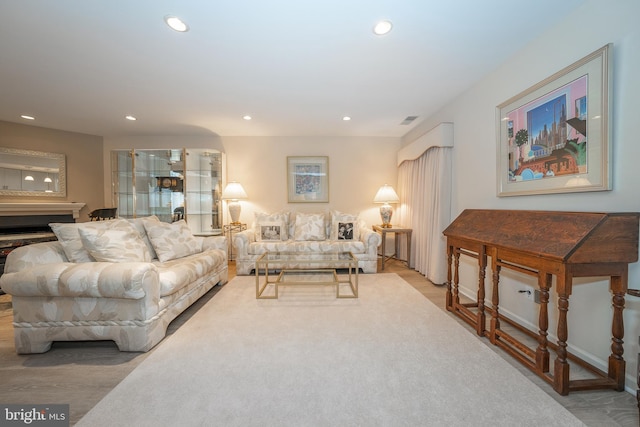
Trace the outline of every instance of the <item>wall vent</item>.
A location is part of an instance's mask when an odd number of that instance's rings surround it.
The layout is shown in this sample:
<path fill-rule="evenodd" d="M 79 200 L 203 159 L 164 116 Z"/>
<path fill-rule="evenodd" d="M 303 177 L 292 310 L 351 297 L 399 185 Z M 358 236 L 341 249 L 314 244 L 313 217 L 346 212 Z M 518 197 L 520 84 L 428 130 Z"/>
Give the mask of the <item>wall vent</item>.
<path fill-rule="evenodd" d="M 418 118 L 418 116 L 407 116 L 401 123 L 401 125 L 407 125 L 411 124 L 414 120 Z"/>

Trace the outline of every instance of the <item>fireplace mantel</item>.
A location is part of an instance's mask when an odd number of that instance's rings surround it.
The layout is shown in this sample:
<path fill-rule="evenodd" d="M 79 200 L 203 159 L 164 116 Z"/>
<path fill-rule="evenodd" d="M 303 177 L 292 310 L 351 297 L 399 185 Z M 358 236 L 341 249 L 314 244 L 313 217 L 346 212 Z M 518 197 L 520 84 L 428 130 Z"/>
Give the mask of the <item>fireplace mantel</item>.
<path fill-rule="evenodd" d="M 79 218 L 79 213 L 86 203 L 68 202 L 62 203 L 0 203 L 0 216 L 35 215 L 60 214 L 61 215 L 68 214 L 72 214 L 74 219 Z"/>

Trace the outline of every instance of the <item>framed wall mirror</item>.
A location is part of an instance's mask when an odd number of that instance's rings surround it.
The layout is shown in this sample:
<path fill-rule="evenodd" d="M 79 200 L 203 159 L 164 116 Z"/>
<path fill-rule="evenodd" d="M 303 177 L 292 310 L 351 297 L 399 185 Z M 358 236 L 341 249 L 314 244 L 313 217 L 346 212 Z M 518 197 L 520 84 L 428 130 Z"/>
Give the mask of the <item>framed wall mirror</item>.
<path fill-rule="evenodd" d="M 34 151 L 0 147 L 0 196 L 56 197 L 66 197 L 66 162 L 64 154 Z"/>

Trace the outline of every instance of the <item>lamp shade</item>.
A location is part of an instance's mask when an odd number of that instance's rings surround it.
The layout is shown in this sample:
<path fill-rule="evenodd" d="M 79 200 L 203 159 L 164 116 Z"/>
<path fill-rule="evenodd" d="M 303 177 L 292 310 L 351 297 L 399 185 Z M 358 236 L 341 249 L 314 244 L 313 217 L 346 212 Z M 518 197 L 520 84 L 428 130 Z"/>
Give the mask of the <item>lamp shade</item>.
<path fill-rule="evenodd" d="M 374 198 L 374 203 L 398 203 L 400 200 L 397 194 L 392 186 L 386 184 L 380 188 Z"/>
<path fill-rule="evenodd" d="M 229 200 L 235 200 L 246 199 L 248 198 L 247 194 L 240 183 L 232 181 L 228 183 L 222 193 L 222 199 Z"/>
<path fill-rule="evenodd" d="M 237 225 L 241 224 L 239 220 L 241 211 L 241 207 L 238 200 L 248 198 L 247 194 L 240 183 L 232 181 L 228 183 L 222 193 L 222 199 L 229 200 L 228 207 L 232 225 Z"/>

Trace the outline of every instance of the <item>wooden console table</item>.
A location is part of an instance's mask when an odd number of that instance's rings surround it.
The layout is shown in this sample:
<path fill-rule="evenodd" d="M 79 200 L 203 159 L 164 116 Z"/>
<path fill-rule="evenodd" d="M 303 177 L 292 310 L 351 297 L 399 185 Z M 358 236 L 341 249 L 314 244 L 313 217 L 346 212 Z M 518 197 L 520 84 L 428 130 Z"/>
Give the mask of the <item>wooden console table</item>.
<path fill-rule="evenodd" d="M 601 389 L 625 390 L 625 361 L 623 357 L 623 312 L 628 283 L 628 264 L 638 261 L 639 213 L 607 213 L 495 210 L 464 210 L 443 233 L 447 238 L 448 271 L 446 308 L 460 317 L 475 328 L 478 335 L 489 337 L 491 343 L 500 347 L 552 385 L 555 391 L 565 396 L 571 391 Z M 569 298 L 572 294 L 573 277 L 594 277 L 609 276 L 613 307 L 611 352 L 606 373 L 567 352 Z M 504 267 L 536 278 L 540 290 L 539 331 L 534 333 L 501 315 L 499 309 L 500 272 Z M 461 254 L 477 259 L 479 268 L 477 299 L 475 303 L 461 303 L 459 295 L 459 263 Z M 549 292 L 552 282 L 552 276 L 556 276 L 558 303 L 557 346 L 547 341 Z M 538 345 L 535 350 L 500 328 L 502 321 L 537 339 Z M 570 368 L 567 358 L 590 370 L 597 378 L 578 380 L 569 380 Z M 485 307 L 485 273 L 489 257 L 492 274 L 491 308 Z M 551 374 L 549 347 L 557 353 Z M 490 328 L 486 329 L 486 312 L 490 313 Z"/>
<path fill-rule="evenodd" d="M 637 384 L 638 388 L 636 391 L 636 397 L 639 410 L 640 408 L 640 353 L 638 354 L 637 365 Z M 627 292 L 628 294 L 636 297 L 640 297 L 640 289 L 628 289 Z M 639 344 L 640 342 L 640 336 L 639 338 Z"/>

